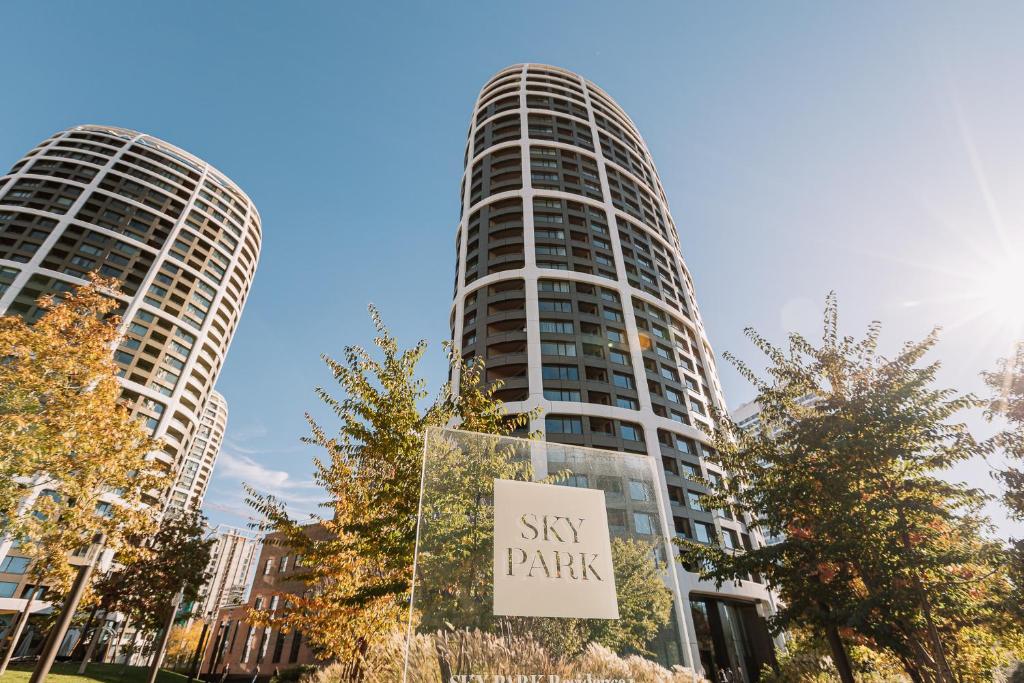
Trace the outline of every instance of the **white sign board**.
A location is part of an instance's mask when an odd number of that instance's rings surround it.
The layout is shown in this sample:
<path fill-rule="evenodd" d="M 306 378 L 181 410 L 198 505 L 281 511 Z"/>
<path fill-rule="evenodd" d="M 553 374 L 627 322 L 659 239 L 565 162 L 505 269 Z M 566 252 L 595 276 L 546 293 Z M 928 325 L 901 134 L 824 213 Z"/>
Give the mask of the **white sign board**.
<path fill-rule="evenodd" d="M 619 619 L 604 492 L 599 490 L 495 479 L 494 484 L 494 598 L 493 611 L 494 615 Z"/>

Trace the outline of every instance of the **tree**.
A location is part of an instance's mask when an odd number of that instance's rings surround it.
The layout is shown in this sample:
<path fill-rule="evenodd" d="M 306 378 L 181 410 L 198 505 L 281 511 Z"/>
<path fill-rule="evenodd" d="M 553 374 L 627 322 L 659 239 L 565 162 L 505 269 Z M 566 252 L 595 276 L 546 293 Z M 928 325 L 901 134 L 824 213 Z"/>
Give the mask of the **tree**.
<path fill-rule="evenodd" d="M 1014 518 L 1024 521 L 1024 341 L 1017 345 L 1013 356 L 999 361 L 997 370 L 983 375 L 985 381 L 993 393 L 990 399 L 986 415 L 990 420 L 1003 420 L 1006 427 L 986 443 L 990 452 L 1002 452 L 1010 461 L 1008 465 L 998 470 L 995 475 L 1005 488 L 1002 498 L 1004 504 Z M 1007 597 L 1006 608 L 1024 623 L 1024 539 L 1011 540 L 1009 555 L 1009 566 L 1014 589 Z"/>
<path fill-rule="evenodd" d="M 174 670 L 181 670 L 190 665 L 198 647 L 203 625 L 201 621 L 195 621 L 190 624 L 172 627 L 166 651 L 166 660 L 168 667 Z"/>
<path fill-rule="evenodd" d="M 669 622 L 672 606 L 672 594 L 666 586 L 661 572 L 653 559 L 654 546 L 641 540 L 616 538 L 612 542 L 612 552 L 617 598 L 620 618 L 616 620 L 589 620 L 587 624 L 591 630 L 590 640 L 606 646 L 618 653 L 650 654 L 648 646 L 661 628 Z"/>
<path fill-rule="evenodd" d="M 122 626 L 122 632 L 130 621 L 137 631 L 161 634 L 156 643 L 156 655 L 151 666 L 151 677 L 155 676 L 163 657 L 163 648 L 167 643 L 179 603 L 194 601 L 208 577 L 206 572 L 214 540 L 205 538 L 206 520 L 201 513 L 193 510 L 166 514 L 158 530 L 144 545 L 145 554 L 135 561 L 123 565 L 100 579 L 96 589 L 105 610 L 121 612 L 128 617 Z"/>
<path fill-rule="evenodd" d="M 109 597 L 108 609 L 127 614 L 138 629 L 152 632 L 163 628 L 170 616 L 171 605 L 178 593 L 182 592 L 182 602 L 189 602 L 196 599 L 207 578 L 206 570 L 214 540 L 205 538 L 206 518 L 197 511 L 185 511 L 176 514 L 168 512 L 157 531 L 145 544 L 146 555 L 143 560 L 125 564 L 103 580 L 107 589 L 103 592 Z"/>
<path fill-rule="evenodd" d="M 986 537 L 991 525 L 978 511 L 987 498 L 982 492 L 944 479 L 944 472 L 985 450 L 954 416 L 978 405 L 976 398 L 933 386 L 938 364 L 920 364 L 937 339 L 936 333 L 904 346 L 893 359 L 878 355 L 879 324 L 873 323 L 862 340 L 839 336 L 836 300 L 827 299 L 823 340 L 819 347 L 798 334 L 790 334 L 788 349 L 778 348 L 749 328 L 746 334 L 768 358 L 767 380 L 760 379 L 746 364 L 729 357 L 756 389 L 762 428 L 745 433 L 725 414 L 716 415 L 715 458 L 731 476 L 713 487 L 705 501 L 711 509 L 733 506 L 754 528 L 785 537 L 780 544 L 734 553 L 715 545 L 684 542 L 686 559 L 700 564 L 702 576 L 720 583 L 759 574 L 779 593 L 783 604 L 772 625 L 777 629 L 803 625 L 828 639 L 844 680 L 852 680 L 840 635 L 886 649 L 898 658 L 914 681 L 981 680 L 994 662 L 971 656 L 999 645 L 1005 649 L 1019 630 L 1000 608 L 998 597 L 1008 589 L 999 545 Z"/>
<path fill-rule="evenodd" d="M 119 400 L 120 390 L 112 350 L 119 338 L 116 281 L 93 277 L 90 283 L 58 297 L 44 296 L 37 302 L 46 313 L 32 326 L 16 315 L 0 318 L 0 461 L 0 518 L 5 519 L 7 536 L 18 543 L 18 553 L 31 558 L 30 583 L 48 585 L 53 598 L 69 588 L 75 572 L 67 557 L 101 534 L 106 547 L 129 559 L 134 552 L 134 542 L 154 528 L 149 503 L 162 475 L 146 457 L 159 446 Z"/>
<path fill-rule="evenodd" d="M 405 620 L 412 572 L 425 429 L 458 420 L 468 429 L 507 434 L 526 423 L 528 416 L 507 416 L 492 393 L 499 387 L 480 388 L 482 366 L 463 362 L 456 352 L 451 354 L 452 371 L 461 378 L 459 395 L 447 385 L 436 399 L 421 407 L 427 396 L 424 381 L 416 376 L 416 368 L 427 347 L 424 341 L 402 351 L 373 306 L 369 311 L 377 332 L 375 342 L 380 358 L 357 346 L 346 346 L 343 361 L 322 356 L 343 394 L 339 399 L 322 387 L 315 392 L 338 420 L 337 429 L 330 431 L 307 414 L 311 435 L 303 441 L 324 449 L 326 457 L 315 460 L 315 480 L 325 491 L 327 515 L 315 515 L 304 523 L 292 519 L 280 501 L 247 487 L 250 505 L 266 519 L 263 529 L 276 532 L 275 539 L 302 556 L 305 571 L 299 576 L 309 588 L 303 596 L 287 595 L 284 609 L 274 613 L 264 610 L 251 613 L 256 622 L 302 631 L 309 644 L 325 657 L 356 659 L 371 643 L 390 636 Z"/>

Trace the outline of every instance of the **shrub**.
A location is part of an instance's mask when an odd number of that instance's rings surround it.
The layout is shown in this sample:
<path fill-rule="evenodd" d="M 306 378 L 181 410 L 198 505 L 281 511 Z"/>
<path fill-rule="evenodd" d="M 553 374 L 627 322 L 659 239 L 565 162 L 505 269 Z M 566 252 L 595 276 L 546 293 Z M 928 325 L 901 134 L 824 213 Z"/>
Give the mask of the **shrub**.
<path fill-rule="evenodd" d="M 671 671 L 651 661 L 635 655 L 622 658 L 606 647 L 591 643 L 579 657 L 565 658 L 550 655 L 544 647 L 529 637 L 509 634 L 498 635 L 475 630 L 459 630 L 415 635 L 409 653 L 409 683 L 445 683 L 442 671 L 444 665 L 453 675 L 490 672 L 536 674 L 557 674 L 564 678 L 620 678 L 640 683 L 709 683 L 684 667 L 674 667 Z M 405 659 L 405 634 L 396 634 L 381 645 L 368 651 L 359 666 L 363 683 L 395 683 L 401 680 Z M 352 664 L 335 663 L 305 675 L 300 683 L 347 683 L 353 679 L 356 667 Z"/>

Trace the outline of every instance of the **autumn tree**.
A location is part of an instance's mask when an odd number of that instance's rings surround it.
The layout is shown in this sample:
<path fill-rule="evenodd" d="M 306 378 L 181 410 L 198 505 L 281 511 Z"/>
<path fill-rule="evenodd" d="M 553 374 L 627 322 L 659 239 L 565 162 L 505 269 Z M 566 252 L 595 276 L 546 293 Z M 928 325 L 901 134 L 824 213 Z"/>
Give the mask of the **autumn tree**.
<path fill-rule="evenodd" d="M 778 348 L 749 328 L 746 334 L 769 360 L 765 380 L 736 358 L 729 358 L 757 390 L 761 427 L 746 433 L 726 415 L 718 413 L 714 441 L 718 463 L 731 474 L 705 500 L 710 509 L 732 506 L 753 528 L 784 539 L 780 543 L 743 552 L 730 552 L 717 545 L 685 543 L 685 559 L 700 565 L 702 577 L 722 583 L 760 574 L 780 596 L 782 604 L 774 620 L 774 628 L 805 627 L 827 638 L 844 681 L 853 681 L 840 636 L 890 651 L 915 681 L 984 680 L 1019 630 L 1001 610 L 998 597 L 1008 589 L 999 545 L 985 537 L 991 526 L 980 512 L 985 494 L 947 479 L 949 468 L 985 450 L 956 418 L 961 411 L 978 406 L 976 399 L 934 385 L 938 364 L 921 362 L 936 340 L 936 333 L 904 346 L 891 359 L 877 353 L 880 326 L 874 322 L 860 341 L 839 334 L 836 300 L 827 299 L 823 339 L 819 346 L 798 334 L 790 334 L 788 348 Z"/>
<path fill-rule="evenodd" d="M 112 354 L 119 338 L 116 281 L 94 277 L 90 283 L 58 297 L 44 295 L 37 304 L 46 312 L 32 326 L 18 316 L 0 317 L 0 472 L 0 517 L 5 520 L 7 538 L 17 542 L 19 554 L 31 558 L 30 583 L 48 585 L 54 598 L 67 589 L 75 573 L 67 557 L 100 536 L 105 546 L 128 560 L 136 550 L 136 541 L 152 531 L 153 521 L 148 504 L 161 479 L 146 456 L 159 446 L 119 400 L 120 390 Z"/>
<path fill-rule="evenodd" d="M 992 392 L 986 415 L 991 420 L 1004 422 L 1005 428 L 986 443 L 991 452 L 998 452 L 1005 456 L 1009 463 L 996 471 L 995 476 L 1004 486 L 1002 500 L 1010 515 L 1016 519 L 1024 521 L 1024 342 L 1017 344 L 1013 356 L 999 361 L 997 370 L 983 375 L 986 383 Z M 1006 608 L 1024 624 L 1024 539 L 1012 540 L 1009 555 L 1009 565 L 1014 589 L 1007 597 Z"/>
<path fill-rule="evenodd" d="M 183 670 L 190 666 L 201 637 L 203 625 L 201 621 L 195 621 L 186 625 L 175 625 L 171 632 L 166 651 L 166 660 L 167 668 L 174 670 Z"/>
<path fill-rule="evenodd" d="M 255 621 L 300 631 L 321 656 L 352 660 L 374 642 L 390 636 L 406 618 L 415 546 L 424 434 L 427 428 L 444 426 L 454 420 L 475 431 L 508 434 L 527 422 L 525 416 L 507 416 L 494 396 L 497 386 L 480 387 L 481 367 L 451 354 L 452 371 L 461 377 L 459 393 L 447 386 L 430 402 L 424 381 L 417 376 L 417 366 L 428 345 L 423 341 L 403 351 L 374 308 L 369 307 L 376 330 L 376 354 L 357 346 L 345 347 L 343 360 L 323 357 L 341 393 L 339 397 L 323 387 L 315 391 L 337 421 L 328 427 L 306 414 L 312 434 L 303 441 L 323 449 L 324 456 L 315 460 L 315 480 L 324 491 L 327 514 L 313 516 L 304 522 L 291 518 L 281 501 L 248 488 L 250 505 L 267 520 L 263 528 L 278 532 L 278 541 L 302 556 L 303 568 L 299 576 L 309 588 L 304 595 L 283 595 L 285 606 L 276 613 L 253 611 Z"/>

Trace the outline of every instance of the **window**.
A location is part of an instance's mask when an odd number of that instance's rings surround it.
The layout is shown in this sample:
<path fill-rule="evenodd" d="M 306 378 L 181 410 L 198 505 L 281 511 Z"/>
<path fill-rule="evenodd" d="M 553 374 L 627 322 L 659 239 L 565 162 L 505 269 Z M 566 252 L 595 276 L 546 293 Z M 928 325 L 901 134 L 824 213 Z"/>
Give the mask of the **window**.
<path fill-rule="evenodd" d="M 570 285 L 568 281 L 550 280 L 539 280 L 538 287 L 539 291 L 546 292 L 555 292 L 568 293 L 570 290 Z"/>
<path fill-rule="evenodd" d="M 564 246 L 558 246 L 538 245 L 535 247 L 537 255 L 558 255 L 562 256 L 566 255 L 566 250 Z"/>
<path fill-rule="evenodd" d="M 542 354 L 572 357 L 576 357 L 576 347 L 574 343 L 543 342 L 541 346 Z"/>
<path fill-rule="evenodd" d="M 702 543 L 711 544 L 714 537 L 714 528 L 711 524 L 703 522 L 694 522 L 693 526 L 695 534 L 694 535 L 696 540 Z"/>
<path fill-rule="evenodd" d="M 275 643 L 272 658 L 272 662 L 277 663 L 281 661 L 285 638 L 285 635 L 283 631 L 279 629 Z"/>
<path fill-rule="evenodd" d="M 572 304 L 568 301 L 546 300 L 543 299 L 538 301 L 539 311 L 564 312 L 568 313 L 572 311 Z"/>
<path fill-rule="evenodd" d="M 30 563 L 29 558 L 12 556 L 8 555 L 0 564 L 0 573 L 21 574 L 25 573 Z"/>
<path fill-rule="evenodd" d="M 684 491 L 680 486 L 668 485 L 667 488 L 670 500 L 676 505 L 685 506 L 685 495 Z"/>
<path fill-rule="evenodd" d="M 250 650 L 253 642 L 255 627 L 253 626 L 249 626 L 244 646 L 242 661 L 244 663 L 248 663 L 250 655 Z"/>
<path fill-rule="evenodd" d="M 563 401 L 574 401 L 579 402 L 581 399 L 581 395 L 579 390 L 556 389 L 544 389 L 544 398 L 548 400 Z"/>
<path fill-rule="evenodd" d="M 650 535 L 655 533 L 655 524 L 653 516 L 651 514 L 640 512 L 634 512 L 633 515 L 635 531 L 639 534 L 643 534 Z"/>
<path fill-rule="evenodd" d="M 700 511 L 706 511 L 706 509 L 701 503 L 700 497 L 701 499 L 702 494 L 692 491 L 687 491 L 687 495 L 690 507 L 695 510 Z"/>
<path fill-rule="evenodd" d="M 622 343 L 624 339 L 624 335 L 621 331 L 611 328 L 607 329 L 607 338 L 612 341 Z"/>
<path fill-rule="evenodd" d="M 635 425 L 625 423 L 620 424 L 619 432 L 622 439 L 629 441 L 634 441 L 638 442 L 642 440 L 640 434 L 640 429 Z"/>
<path fill-rule="evenodd" d="M 0 582 L 0 598 L 8 598 L 13 597 L 19 583 L 13 582 L 5 582 Z"/>
<path fill-rule="evenodd" d="M 264 569 L 263 574 L 266 575 L 270 575 L 273 563 L 273 558 L 266 560 Z"/>
<path fill-rule="evenodd" d="M 624 510 L 614 509 L 608 509 L 607 512 L 609 531 L 625 531 L 626 523 L 626 516 Z"/>
<path fill-rule="evenodd" d="M 616 397 L 616 405 L 621 408 L 632 410 L 639 410 L 639 406 L 637 400 L 632 398 L 626 397 Z"/>
<path fill-rule="evenodd" d="M 289 663 L 295 663 L 299 656 L 302 637 L 301 632 L 296 631 L 293 636 L 289 657 Z"/>
<path fill-rule="evenodd" d="M 546 432 L 556 434 L 583 434 L 582 423 L 580 417 L 557 416 L 550 416 L 545 419 L 545 424 Z"/>
<path fill-rule="evenodd" d="M 689 519 L 674 517 L 674 524 L 677 537 L 688 538 L 692 538 L 692 531 Z"/>
<path fill-rule="evenodd" d="M 722 543 L 725 548 L 731 550 L 738 550 L 740 547 L 738 536 L 735 530 L 727 529 L 723 529 L 722 534 Z"/>
<path fill-rule="evenodd" d="M 611 362 L 622 365 L 628 365 L 629 363 L 626 356 L 623 352 L 612 349 L 610 349 L 608 355 Z"/>
<path fill-rule="evenodd" d="M 540 331 L 548 333 L 574 334 L 574 326 L 572 322 L 567 321 L 541 320 L 540 323 Z"/>
<path fill-rule="evenodd" d="M 278 571 L 283 573 L 287 571 L 288 567 L 289 560 L 289 556 L 285 555 L 280 558 L 279 569 Z"/>
<path fill-rule="evenodd" d="M 579 488 L 589 488 L 589 480 L 587 474 L 569 474 L 561 484 L 567 486 Z"/>
<path fill-rule="evenodd" d="M 632 376 L 620 373 L 613 373 L 613 384 L 617 387 L 625 389 L 635 389 L 635 384 Z"/>
<path fill-rule="evenodd" d="M 565 236 L 564 231 L 551 229 L 535 229 L 535 237 L 539 239 L 552 239 L 563 240 Z M 561 291 L 559 290 L 541 290 L 544 291 Z"/>
<path fill-rule="evenodd" d="M 544 365 L 542 368 L 542 375 L 543 379 L 560 380 L 579 380 L 579 374 L 577 366 L 549 365 Z"/>
<path fill-rule="evenodd" d="M 629 484 L 630 496 L 633 501 L 650 501 L 652 497 L 650 488 L 646 482 L 635 480 L 630 480 Z"/>

